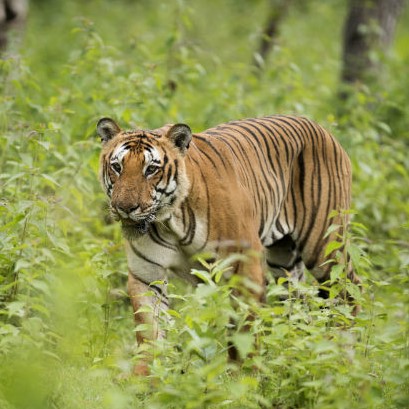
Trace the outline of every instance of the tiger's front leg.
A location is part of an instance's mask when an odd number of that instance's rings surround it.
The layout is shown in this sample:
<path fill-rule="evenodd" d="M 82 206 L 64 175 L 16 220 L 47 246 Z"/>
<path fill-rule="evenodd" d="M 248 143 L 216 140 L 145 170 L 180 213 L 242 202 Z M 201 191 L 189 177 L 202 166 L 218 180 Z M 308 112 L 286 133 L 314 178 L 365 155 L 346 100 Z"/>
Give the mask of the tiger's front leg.
<path fill-rule="evenodd" d="M 159 322 L 160 313 L 168 308 L 168 304 L 166 294 L 166 283 L 162 284 L 156 284 L 150 285 L 137 278 L 132 271 L 129 271 L 128 278 L 128 291 L 133 309 L 135 325 L 136 325 L 136 338 L 138 345 L 164 337 L 164 331 L 160 329 Z M 134 366 L 134 374 L 139 375 L 146 375 L 149 373 L 148 364 L 152 358 L 150 352 L 145 350 L 144 357 Z"/>
<path fill-rule="evenodd" d="M 167 247 L 162 246 L 164 239 L 160 239 L 153 240 L 149 234 L 148 234 L 129 240 L 125 240 L 125 249 L 127 257 L 128 271 L 128 290 L 133 309 L 136 328 L 136 339 L 139 346 L 144 345 L 142 358 L 136 366 L 134 372 L 142 375 L 148 373 L 148 365 L 152 359 L 152 355 L 150 352 L 149 343 L 165 336 L 165 332 L 161 325 L 160 319 L 164 317 L 164 313 L 168 309 L 167 286 L 167 273 L 171 266 L 176 264 L 179 256 L 176 246 L 172 246 L 170 239 L 167 242 Z"/>

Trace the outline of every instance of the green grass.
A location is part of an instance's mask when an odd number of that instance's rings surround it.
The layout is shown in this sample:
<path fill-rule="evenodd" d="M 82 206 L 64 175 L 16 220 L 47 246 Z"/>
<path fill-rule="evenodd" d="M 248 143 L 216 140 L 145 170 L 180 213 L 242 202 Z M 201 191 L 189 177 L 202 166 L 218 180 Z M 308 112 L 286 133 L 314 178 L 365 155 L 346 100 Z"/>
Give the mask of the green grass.
<path fill-rule="evenodd" d="M 341 29 L 346 10 L 344 0 L 310 1 L 308 6 L 292 10 L 282 28 L 281 35 L 261 77 L 256 77 L 250 65 L 269 3 L 260 0 L 212 2 L 202 0 L 161 2 L 144 0 L 44 1 L 32 1 L 28 24 L 20 49 L 11 49 L 0 62 L 1 93 L 0 136 L 0 409 L 132 408 L 404 408 L 409 406 L 409 330 L 408 326 L 409 238 L 409 160 L 406 153 L 409 140 L 408 54 L 409 10 L 402 16 L 393 49 L 379 84 L 357 92 L 350 100 L 342 103 L 337 99 Z M 94 128 L 99 117 L 112 116 L 125 126 L 157 127 L 170 122 L 187 122 L 195 132 L 227 120 L 273 113 L 298 113 L 315 119 L 333 132 L 350 154 L 354 171 L 354 235 L 355 263 L 365 285 L 360 316 L 353 323 L 348 308 L 339 304 L 323 307 L 310 280 L 299 289 L 305 297 L 279 301 L 280 285 L 269 284 L 267 305 L 258 306 L 237 299 L 235 309 L 231 301 L 232 282 L 188 288 L 178 281 L 173 288 L 172 320 L 166 323 L 168 339 L 157 343 L 149 379 L 127 377 L 136 354 L 133 321 L 125 290 L 127 269 L 118 226 L 105 224 L 104 196 L 97 180 L 99 145 Z M 244 326 L 249 309 L 256 315 L 247 332 L 227 331 L 231 317 Z M 226 348 L 231 340 L 244 357 L 240 366 L 227 360 Z"/>

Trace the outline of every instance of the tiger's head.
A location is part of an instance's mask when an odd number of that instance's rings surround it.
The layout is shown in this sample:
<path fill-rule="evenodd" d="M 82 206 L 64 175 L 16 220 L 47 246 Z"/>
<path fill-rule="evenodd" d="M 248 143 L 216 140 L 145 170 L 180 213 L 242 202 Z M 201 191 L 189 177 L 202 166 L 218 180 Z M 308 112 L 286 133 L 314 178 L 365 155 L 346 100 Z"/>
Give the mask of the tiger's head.
<path fill-rule="evenodd" d="M 122 131 L 118 125 L 110 118 L 102 118 L 97 125 L 97 132 L 103 144 L 100 159 L 100 181 L 110 201 L 110 208 L 113 218 L 121 222 L 123 231 L 126 238 L 131 239 L 147 233 L 152 222 L 166 220 L 187 195 L 189 187 L 189 182 L 185 171 L 184 157 L 191 141 L 192 135 L 190 128 L 184 124 L 168 125 L 152 131 L 142 130 Z"/>

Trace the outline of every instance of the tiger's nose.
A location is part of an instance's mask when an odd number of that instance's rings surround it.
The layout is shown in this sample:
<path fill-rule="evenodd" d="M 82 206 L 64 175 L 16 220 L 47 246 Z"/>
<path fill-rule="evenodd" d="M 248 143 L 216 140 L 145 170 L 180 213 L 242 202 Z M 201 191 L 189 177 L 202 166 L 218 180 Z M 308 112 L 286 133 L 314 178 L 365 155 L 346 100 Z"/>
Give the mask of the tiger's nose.
<path fill-rule="evenodd" d="M 120 205 L 116 206 L 115 207 L 115 208 L 121 217 L 127 218 L 132 212 L 136 211 L 139 207 L 140 206 L 127 206 L 123 204 Z"/>

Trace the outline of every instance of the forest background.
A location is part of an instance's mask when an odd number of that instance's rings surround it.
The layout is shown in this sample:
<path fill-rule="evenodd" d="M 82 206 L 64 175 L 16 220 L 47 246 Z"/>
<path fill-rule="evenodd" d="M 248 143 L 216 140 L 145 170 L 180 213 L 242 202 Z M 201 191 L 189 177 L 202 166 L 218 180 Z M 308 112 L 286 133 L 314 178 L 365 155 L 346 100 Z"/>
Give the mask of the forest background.
<path fill-rule="evenodd" d="M 85 1 L 32 0 L 23 36 L 10 41 L 0 61 L 0 409 L 109 408 L 402 408 L 409 407 L 409 223 L 409 91 L 409 11 L 407 6 L 399 18 L 393 43 L 387 53 L 372 50 L 370 58 L 380 67 L 373 80 L 344 88 L 340 81 L 342 65 L 342 29 L 349 8 L 346 0 L 300 0 L 286 10 L 270 53 L 265 60 L 255 55 L 272 4 L 264 0 L 168 0 L 97 0 Z M 112 116 L 125 127 L 155 128 L 170 122 L 185 122 L 196 132 L 225 121 L 274 113 L 293 113 L 315 119 L 333 133 L 348 152 L 353 164 L 353 220 L 350 253 L 363 282 L 362 311 L 354 320 L 347 306 L 330 304 L 323 308 L 311 278 L 284 301 L 278 296 L 287 290 L 281 285 L 269 285 L 267 306 L 252 306 L 258 316 L 246 332 L 225 331 L 231 316 L 243 323 L 250 306 L 241 300 L 239 311 L 231 306 L 231 283 L 207 284 L 190 290 L 176 281 L 171 289 L 172 305 L 167 340 L 158 343 L 149 378 L 127 377 L 136 358 L 131 310 L 126 294 L 126 265 L 118 225 L 106 223 L 105 199 L 97 179 L 100 144 L 95 134 L 95 124 L 101 116 Z M 234 342 L 242 357 L 240 366 L 227 361 L 227 342 Z M 202 276 L 221 273 L 225 265 L 216 265 Z"/>

